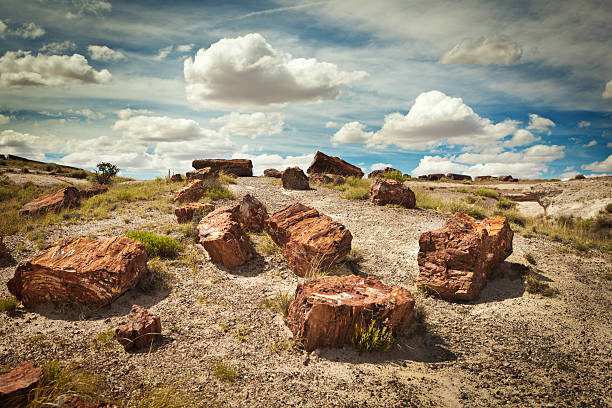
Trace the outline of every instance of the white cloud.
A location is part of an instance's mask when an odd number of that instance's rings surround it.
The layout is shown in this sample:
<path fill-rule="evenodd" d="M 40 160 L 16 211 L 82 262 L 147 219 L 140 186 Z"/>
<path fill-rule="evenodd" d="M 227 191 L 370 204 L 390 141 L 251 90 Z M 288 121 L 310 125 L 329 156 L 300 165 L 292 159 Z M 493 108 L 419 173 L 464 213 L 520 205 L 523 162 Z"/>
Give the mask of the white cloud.
<path fill-rule="evenodd" d="M 7 31 L 7 26 L 1 19 L 0 22 L 0 38 L 3 38 L 5 34 Z"/>
<path fill-rule="evenodd" d="M 591 140 L 591 141 L 584 145 L 582 146 L 585 147 L 591 147 L 597 145 L 597 141 L 595 140 Z"/>
<path fill-rule="evenodd" d="M 355 121 L 356 122 L 351 122 L 344 125 L 331 137 L 331 143 L 335 146 L 339 144 L 346 143 L 366 143 L 373 138 L 374 134 L 373 132 L 364 132 L 365 126 L 359 122 Z"/>
<path fill-rule="evenodd" d="M 124 54 L 119 51 L 112 50 L 112 49 L 106 46 L 91 45 L 87 48 L 90 56 L 92 60 L 107 61 L 114 61 L 126 58 Z"/>
<path fill-rule="evenodd" d="M 10 121 L 10 117 L 2 114 L 0 114 L 0 125 L 4 125 L 9 123 Z"/>
<path fill-rule="evenodd" d="M 197 108 L 232 110 L 250 110 L 267 108 L 276 108 L 292 101 L 308 101 L 313 102 L 337 99 L 341 90 L 356 81 L 365 77 L 367 73 L 360 71 L 347 72 L 341 71 L 333 63 L 319 62 L 313 58 L 307 59 L 301 58 L 293 59 L 290 54 L 275 50 L 259 33 L 252 33 L 242 37 L 221 39 L 206 49 L 199 49 L 195 57 L 184 60 L 184 75 L 187 82 L 186 93 L 188 101 Z"/>
<path fill-rule="evenodd" d="M 219 131 L 220 133 L 241 136 L 247 136 L 254 139 L 258 136 L 267 136 L 281 133 L 284 125 L 284 116 L 280 113 L 276 112 L 270 113 L 257 112 L 250 114 L 243 114 L 236 112 L 235 112 L 216 118 L 210 120 L 210 123 L 223 125 Z"/>
<path fill-rule="evenodd" d="M 550 127 L 556 127 L 555 123 L 551 120 L 547 118 L 542 117 L 536 114 L 529 114 L 529 124 L 527 129 L 533 130 L 539 132 L 546 132 L 550 135 L 551 134 Z"/>
<path fill-rule="evenodd" d="M 159 60 L 163 60 L 172 52 L 173 46 L 171 45 L 160 49 L 158 52 L 157 56 L 154 57 L 154 59 Z"/>
<path fill-rule="evenodd" d="M 588 170 L 599 173 L 608 172 L 612 172 L 612 155 L 609 155 L 606 159 L 600 162 L 594 162 L 587 165 L 582 165 L 582 169 Z"/>
<path fill-rule="evenodd" d="M 145 109 L 135 109 L 125 108 L 127 109 L 123 109 L 116 112 L 118 117 L 123 120 L 127 119 L 133 115 L 135 114 L 140 115 L 144 115 L 153 114 L 153 112 L 149 110 Z"/>
<path fill-rule="evenodd" d="M 607 99 L 608 99 L 612 98 L 612 81 L 610 81 L 606 84 L 604 92 L 602 94 L 602 98 Z"/>
<path fill-rule="evenodd" d="M 31 22 L 29 23 L 24 23 L 21 28 L 16 30 L 15 34 L 23 38 L 30 39 L 35 39 L 43 36 L 46 32 L 44 29 L 38 26 L 35 23 Z"/>
<path fill-rule="evenodd" d="M 575 166 L 571 165 L 572 166 L 568 166 L 562 171 L 567 172 L 573 170 L 574 170 Z"/>
<path fill-rule="evenodd" d="M 329 129 L 330 128 L 339 128 L 341 125 L 339 123 L 331 121 L 329 121 L 325 123 L 325 128 Z"/>
<path fill-rule="evenodd" d="M 587 121 L 581 121 L 578 123 L 578 127 L 580 128 L 589 127 L 591 124 L 591 122 Z"/>
<path fill-rule="evenodd" d="M 270 154 L 252 155 L 241 153 L 234 153 L 233 158 L 251 159 L 253 163 L 253 175 L 262 175 L 264 170 L 270 168 L 274 168 L 282 172 L 285 168 L 297 166 L 306 171 L 314 159 L 314 154 L 308 154 L 297 156 L 286 156 L 284 158 L 277 154 Z"/>
<path fill-rule="evenodd" d="M 79 17 L 86 14 L 94 15 L 98 15 L 102 14 L 106 12 L 110 12 L 112 8 L 112 4 L 110 2 L 103 0 L 72 0 L 73 11 L 69 11 L 66 16 L 66 18 L 70 19 Z"/>
<path fill-rule="evenodd" d="M 40 53 L 51 54 L 60 54 L 73 51 L 77 47 L 75 43 L 67 40 L 62 42 L 53 42 L 44 44 L 39 50 Z"/>
<path fill-rule="evenodd" d="M 194 44 L 186 44 L 184 45 L 178 45 L 176 49 L 177 49 L 178 52 L 184 52 L 182 53 L 189 52 L 193 49 Z"/>
<path fill-rule="evenodd" d="M 50 152 L 59 151 L 63 149 L 64 142 L 54 136 L 46 136 L 46 137 L 17 132 L 13 130 L 5 130 L 0 132 L 0 154 L 12 154 L 24 156 L 31 159 L 40 160 L 44 160 L 45 156 L 44 152 Z"/>
<path fill-rule="evenodd" d="M 580 173 L 576 171 L 565 171 L 565 172 L 560 174 L 559 177 L 559 178 L 563 180 L 567 180 L 575 177 L 575 176 Z"/>
<path fill-rule="evenodd" d="M 519 129 L 514 133 L 513 137 L 509 140 L 504 142 L 504 146 L 510 147 L 514 147 L 528 145 L 540 139 L 539 137 L 535 137 L 530 131 L 523 129 Z"/>
<path fill-rule="evenodd" d="M 547 171 L 547 166 L 541 163 L 527 162 L 501 163 L 482 163 L 469 166 L 458 163 L 448 158 L 437 156 L 425 156 L 420 160 L 419 165 L 410 173 L 417 176 L 425 174 L 438 173 L 451 173 L 466 174 L 473 177 L 483 175 L 497 176 L 510 174 L 514 177 L 529 178 L 536 178 Z"/>
<path fill-rule="evenodd" d="M 388 167 L 394 167 L 390 164 L 382 163 L 374 163 L 370 168 L 370 170 L 374 171 L 375 170 L 383 170 Z"/>
<path fill-rule="evenodd" d="M 19 51 L 7 51 L 0 59 L 0 87 L 9 87 L 46 86 L 61 85 L 71 82 L 94 83 L 104 83 L 110 81 L 112 76 L 108 70 L 95 71 L 88 63 L 85 57 L 77 53 L 71 56 L 47 55 L 39 54 L 33 57 L 29 51 Z"/>
<path fill-rule="evenodd" d="M 82 116 L 90 120 L 99 120 L 104 118 L 105 116 L 104 114 L 95 112 L 88 108 L 87 108 L 80 110 L 75 110 L 69 109 L 65 112 Z"/>
<path fill-rule="evenodd" d="M 466 39 L 457 45 L 445 54 L 440 61 L 443 64 L 474 64 L 487 65 L 491 64 L 506 65 L 516 61 L 520 59 L 522 52 L 521 48 L 517 44 L 506 37 L 502 36 L 493 36 L 488 38 L 482 37 L 476 40 Z"/>

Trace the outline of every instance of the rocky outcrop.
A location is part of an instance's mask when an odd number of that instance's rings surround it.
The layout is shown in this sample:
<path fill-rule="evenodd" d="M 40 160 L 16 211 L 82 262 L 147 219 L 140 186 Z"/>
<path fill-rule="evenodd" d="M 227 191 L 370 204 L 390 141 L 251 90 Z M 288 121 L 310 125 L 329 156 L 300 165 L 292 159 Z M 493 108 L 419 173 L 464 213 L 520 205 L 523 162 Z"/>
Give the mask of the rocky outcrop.
<path fill-rule="evenodd" d="M 84 237 L 71 237 L 57 242 L 30 260 L 19 264 L 12 279 L 7 284 L 9 291 L 27 307 L 48 303 L 99 306 L 108 305 L 127 290 L 134 288 L 144 274 L 148 272 L 146 261 L 147 257 L 144 245 L 137 241 L 124 237 L 117 237 L 106 239 L 100 241 Z"/>
<path fill-rule="evenodd" d="M 463 213 L 455 213 L 442 229 L 423 233 L 419 240 L 420 249 L 418 255 L 419 275 L 417 281 L 417 286 L 445 299 L 471 300 L 477 298 L 495 266 L 509 256 L 512 252 L 512 245 L 513 233 L 505 217 L 494 217 L 478 222 L 471 217 Z"/>
<path fill-rule="evenodd" d="M 199 214 L 203 216 L 209 213 L 214 210 L 214 205 L 209 203 L 190 203 L 180 207 L 175 208 L 174 212 L 178 223 L 186 223 L 191 222 L 195 214 Z"/>
<path fill-rule="evenodd" d="M 198 231 L 200 242 L 211 258 L 213 262 L 221 264 L 227 268 L 232 269 L 243 264 L 253 257 L 253 253 L 251 249 L 248 236 L 235 215 L 234 208 L 230 207 L 226 207 L 215 210 L 202 219 L 198 227 Z"/>
<path fill-rule="evenodd" d="M 108 187 L 103 185 L 97 185 L 92 187 L 91 187 L 84 190 L 80 190 L 79 193 L 81 199 L 86 199 L 94 196 L 97 195 L 105 193 L 108 191 Z"/>
<path fill-rule="evenodd" d="M 192 171 L 186 173 L 186 178 L 188 183 L 195 180 L 200 180 L 202 181 L 214 179 L 218 176 L 218 171 L 213 171 L 210 167 L 206 167 L 198 170 Z"/>
<path fill-rule="evenodd" d="M 23 215 L 38 215 L 53 211 L 59 211 L 65 208 L 75 207 L 80 204 L 80 191 L 73 187 L 66 187 L 53 194 L 31 201 L 26 204 L 20 209 L 19 213 Z"/>
<path fill-rule="evenodd" d="M 298 282 L 294 300 L 291 304 L 288 311 L 287 323 L 296 338 L 301 339 L 306 351 L 324 347 L 339 347 L 350 342 L 356 327 L 367 327 L 373 321 L 390 328 L 394 334 L 401 335 L 411 324 L 415 300 L 407 289 L 399 287 L 389 287 L 372 277 L 364 278 L 353 275 L 347 276 L 331 276 L 319 278 L 303 284 Z"/>
<path fill-rule="evenodd" d="M 518 179 L 514 178 L 510 175 L 506 175 L 508 176 L 499 176 L 498 179 L 499 181 L 506 182 L 516 182 L 520 181 Z"/>
<path fill-rule="evenodd" d="M 281 180 L 284 188 L 294 190 L 306 190 L 310 188 L 308 178 L 304 173 L 299 167 L 293 167 L 291 168 L 287 168 L 282 174 Z"/>
<path fill-rule="evenodd" d="M 435 181 L 440 180 L 446 176 L 443 174 L 430 174 L 428 175 L 427 176 L 427 180 L 430 181 Z"/>
<path fill-rule="evenodd" d="M 416 204 L 415 194 L 401 182 L 391 179 L 382 179 L 378 178 L 371 184 L 369 195 L 372 202 L 378 205 L 395 204 L 403 206 L 407 208 L 415 208 Z"/>
<path fill-rule="evenodd" d="M 133 305 L 127 318 L 127 322 L 119 326 L 115 329 L 116 340 L 127 350 L 134 348 L 148 347 L 161 333 L 162 328 L 161 323 L 160 316 L 156 315 L 152 315 L 145 309 L 137 305 Z"/>
<path fill-rule="evenodd" d="M 363 173 L 361 169 L 337 157 L 329 156 L 317 150 L 313 161 L 307 171 L 309 175 L 317 173 L 325 174 L 327 173 L 340 175 L 346 177 L 353 176 L 359 178 L 363 178 Z"/>
<path fill-rule="evenodd" d="M 178 174 L 174 174 L 170 177 L 170 181 L 173 182 L 180 182 L 184 181 L 184 179 L 182 175 L 177 173 Z"/>
<path fill-rule="evenodd" d="M 123 407 L 112 403 L 93 403 L 85 400 L 77 396 L 69 395 L 63 395 L 58 398 L 54 407 L 61 408 L 121 408 Z"/>
<path fill-rule="evenodd" d="M 352 238 L 350 231 L 343 225 L 320 213 L 315 209 L 299 203 L 295 203 L 276 212 L 265 223 L 265 229 L 280 248 L 290 268 L 297 275 L 302 277 L 330 267 L 334 264 L 342 262 L 350 251 Z"/>
<path fill-rule="evenodd" d="M 196 179 L 191 181 L 188 185 L 176 192 L 175 196 L 175 200 L 182 203 L 187 202 L 193 202 L 197 201 L 203 197 L 206 193 L 206 189 L 203 184 L 202 180 Z"/>
<path fill-rule="evenodd" d="M 264 204 L 254 197 L 247 193 L 233 208 L 233 214 L 246 232 L 258 232 L 262 230 L 264 226 L 264 221 L 268 218 L 268 214 Z"/>
<path fill-rule="evenodd" d="M 340 185 L 345 182 L 345 177 L 335 174 L 328 173 L 326 174 L 319 173 L 315 173 L 308 176 L 310 185 L 327 185 L 325 184 Z"/>
<path fill-rule="evenodd" d="M 475 181 L 490 181 L 492 178 L 492 176 L 476 176 L 475 179 Z"/>
<path fill-rule="evenodd" d="M 0 405 L 6 407 L 15 407 L 22 406 L 21 404 L 26 397 L 30 389 L 36 385 L 42 376 L 42 368 L 35 366 L 31 361 L 24 361 L 18 366 L 7 373 L 0 375 Z"/>
<path fill-rule="evenodd" d="M 192 163 L 192 167 L 196 169 L 201 169 L 209 166 L 213 172 L 218 173 L 220 170 L 227 174 L 242 177 L 249 177 L 253 175 L 253 166 L 251 160 L 243 159 L 233 159 L 229 160 L 223 159 L 204 159 L 200 160 L 194 160 Z"/>
<path fill-rule="evenodd" d="M 379 170 L 374 170 L 370 173 L 368 174 L 368 178 L 382 178 L 386 172 L 398 172 L 400 171 L 391 167 L 386 167 L 385 169 Z"/>
<path fill-rule="evenodd" d="M 279 171 L 275 169 L 266 169 L 263 174 L 264 174 L 265 177 L 280 178 L 282 177 L 282 172 Z"/>
<path fill-rule="evenodd" d="M 450 180 L 461 181 L 467 180 L 472 181 L 472 177 L 468 175 L 458 174 L 452 173 L 448 173 L 446 176 L 446 178 Z"/>

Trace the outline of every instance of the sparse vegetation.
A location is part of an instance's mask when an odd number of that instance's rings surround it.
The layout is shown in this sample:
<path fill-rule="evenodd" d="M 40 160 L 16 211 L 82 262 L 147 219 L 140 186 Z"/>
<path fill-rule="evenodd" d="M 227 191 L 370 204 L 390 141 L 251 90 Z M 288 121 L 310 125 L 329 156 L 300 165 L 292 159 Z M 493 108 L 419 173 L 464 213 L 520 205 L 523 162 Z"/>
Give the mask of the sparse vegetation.
<path fill-rule="evenodd" d="M 137 286 L 139 290 L 145 293 L 148 293 L 156 291 L 163 291 L 170 290 L 175 279 L 174 274 L 169 269 L 168 265 L 163 262 L 158 258 L 153 258 L 148 261 L 148 268 L 149 272 L 142 277 Z"/>
<path fill-rule="evenodd" d="M 375 351 L 387 351 L 393 347 L 396 341 L 390 329 L 386 326 L 380 324 L 373 319 L 368 326 L 363 326 L 355 325 L 355 331 L 351 339 L 352 343 L 358 350 L 370 352 Z"/>
<path fill-rule="evenodd" d="M 496 203 L 496 207 L 501 210 L 506 210 L 516 208 L 517 204 L 517 203 L 504 197 L 500 196 L 498 202 Z"/>
<path fill-rule="evenodd" d="M 553 288 L 547 283 L 542 281 L 532 267 L 529 273 L 526 274 L 524 278 L 525 284 L 525 290 L 530 293 L 534 294 L 538 294 L 545 297 L 552 297 L 556 296 L 559 292 L 557 289 Z"/>
<path fill-rule="evenodd" d="M 369 198 L 370 181 L 367 179 L 359 178 L 351 176 L 345 179 L 344 183 L 337 185 L 330 184 L 326 184 L 325 187 L 331 188 L 342 192 L 341 197 L 347 199 L 353 199 L 364 200 Z"/>
<path fill-rule="evenodd" d="M 284 293 L 279 291 L 275 297 L 271 298 L 265 298 L 262 302 L 263 307 L 274 312 L 280 313 L 283 317 L 287 317 L 288 313 L 288 309 L 290 305 L 294 299 L 294 295 L 288 292 Z"/>
<path fill-rule="evenodd" d="M 237 182 L 236 178 L 231 175 L 224 173 L 226 172 L 220 171 L 218 175 L 219 182 L 222 184 L 237 184 Z"/>
<path fill-rule="evenodd" d="M 214 373 L 217 378 L 224 381 L 230 382 L 234 382 L 238 377 L 239 373 L 237 369 L 229 363 L 222 360 L 217 360 L 213 367 Z"/>
<path fill-rule="evenodd" d="M 161 384 L 154 386 L 145 386 L 141 393 L 123 404 L 127 408 L 190 408 L 202 403 L 201 398 L 194 394 L 183 391 L 184 385 L 181 383 L 174 383 L 170 384 Z"/>
<path fill-rule="evenodd" d="M 108 329 L 108 330 L 101 332 L 93 339 L 91 343 L 93 348 L 97 351 L 106 352 L 110 350 L 114 344 L 115 337 L 115 333 L 113 329 Z"/>
<path fill-rule="evenodd" d="M 96 181 L 100 184 L 110 184 L 111 179 L 118 174 L 119 170 L 117 166 L 107 162 L 102 162 L 97 164 L 97 169 L 95 172 L 95 177 Z"/>
<path fill-rule="evenodd" d="M 4 312 L 8 313 L 13 312 L 16 308 L 18 304 L 16 297 L 12 296 L 10 297 L 5 297 L 1 299 L 0 300 L 0 312 Z"/>
<path fill-rule="evenodd" d="M 125 236 L 129 238 L 134 239 L 144 244 L 148 257 L 152 258 L 155 257 L 175 257 L 178 253 L 180 249 L 180 243 L 170 237 L 158 235 L 148 231 L 133 230 L 126 233 Z"/>
<path fill-rule="evenodd" d="M 404 182 L 406 180 L 405 179 L 401 171 L 397 170 L 388 170 L 383 173 L 382 177 L 386 179 L 392 179 L 400 182 Z"/>
<path fill-rule="evenodd" d="M 266 255 L 271 255 L 276 253 L 280 253 L 280 249 L 272 239 L 269 234 L 264 232 L 259 239 L 255 245 L 256 252 Z"/>
<path fill-rule="evenodd" d="M 537 263 L 534 257 L 531 253 L 528 253 L 524 256 L 528 263 L 532 265 L 537 265 Z"/>
<path fill-rule="evenodd" d="M 472 192 L 476 195 L 491 198 L 498 199 L 500 195 L 497 191 L 489 189 L 483 188 L 479 188 L 475 190 Z"/>
<path fill-rule="evenodd" d="M 586 177 L 582 174 L 578 174 L 574 176 L 573 180 L 579 180 L 586 179 Z"/>

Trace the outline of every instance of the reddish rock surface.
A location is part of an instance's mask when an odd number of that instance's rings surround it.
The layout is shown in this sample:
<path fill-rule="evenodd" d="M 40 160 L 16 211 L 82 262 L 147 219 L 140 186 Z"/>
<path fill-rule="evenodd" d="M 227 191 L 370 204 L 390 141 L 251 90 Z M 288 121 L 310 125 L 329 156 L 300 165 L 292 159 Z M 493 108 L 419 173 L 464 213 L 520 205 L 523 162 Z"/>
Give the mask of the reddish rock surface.
<path fill-rule="evenodd" d="M 94 403 L 84 400 L 77 396 L 60 396 L 57 401 L 57 408 L 122 408 L 122 406 L 110 403 Z"/>
<path fill-rule="evenodd" d="M 339 347 L 350 342 L 355 332 L 355 326 L 364 327 L 375 321 L 390 328 L 397 335 L 401 334 L 410 326 L 415 301 L 409 291 L 401 287 L 388 287 L 373 277 L 365 278 L 353 275 L 347 276 L 329 276 L 313 280 L 304 284 L 298 283 L 294 300 L 289 307 L 287 324 L 296 337 L 301 339 L 306 350 L 310 351 L 317 348 L 328 347 Z"/>
<path fill-rule="evenodd" d="M 206 167 L 201 169 L 189 172 L 186 173 L 187 182 L 190 182 L 194 180 L 203 180 L 201 181 L 213 179 L 218 176 L 218 171 L 213 171 L 210 167 Z"/>
<path fill-rule="evenodd" d="M 265 223 L 265 229 L 275 242 L 280 247 L 289 266 L 296 275 L 305 276 L 319 270 L 324 270 L 334 264 L 342 262 L 350 251 L 352 238 L 350 231 L 343 225 L 320 213 L 315 209 L 299 203 L 295 203 L 273 214 Z"/>
<path fill-rule="evenodd" d="M 264 171 L 264 176 L 268 177 L 277 178 L 281 178 L 283 173 L 275 169 L 267 169 L 265 170 Z"/>
<path fill-rule="evenodd" d="M 363 173 L 361 169 L 337 157 L 329 156 L 317 150 L 313 161 L 307 171 L 308 175 L 317 173 L 326 174 L 326 173 L 337 174 L 346 177 L 353 176 L 359 178 L 363 178 Z"/>
<path fill-rule="evenodd" d="M 427 180 L 430 181 L 436 181 L 441 179 L 445 177 L 445 175 L 443 174 L 430 174 L 427 176 Z"/>
<path fill-rule="evenodd" d="M 304 173 L 299 167 L 294 167 L 290 168 L 287 168 L 282 174 L 281 178 L 284 189 L 301 190 L 306 190 L 310 188 L 308 178 Z"/>
<path fill-rule="evenodd" d="M 96 195 L 102 194 L 107 192 L 108 191 L 108 187 L 103 185 L 97 185 L 87 189 L 79 191 L 80 197 L 82 199 L 86 199 Z"/>
<path fill-rule="evenodd" d="M 234 208 L 228 207 L 215 210 L 202 219 L 198 227 L 200 242 L 210 256 L 212 261 L 216 263 L 220 263 L 228 269 L 232 269 L 243 264 L 253 257 L 248 236 L 234 214 Z"/>
<path fill-rule="evenodd" d="M 477 298 L 485 285 L 487 278 L 495 267 L 512 253 L 512 245 L 513 233 L 505 217 L 494 217 L 478 222 L 471 217 L 463 213 L 455 213 L 442 229 L 426 232 L 421 235 L 419 242 L 420 250 L 418 254 L 419 275 L 417 281 L 417 286 L 425 289 L 435 295 L 448 299 L 471 300 Z"/>
<path fill-rule="evenodd" d="M 134 348 L 148 347 L 161 333 L 162 328 L 161 323 L 160 316 L 156 315 L 151 315 L 147 310 L 142 307 L 134 304 L 127 318 L 128 322 L 115 328 L 115 334 L 118 342 L 127 350 Z"/>
<path fill-rule="evenodd" d="M 180 207 L 175 208 L 174 212 L 178 223 L 187 223 L 192 221 L 194 214 L 199 213 L 205 215 L 209 213 L 214 210 L 214 205 L 209 203 L 190 203 Z"/>
<path fill-rule="evenodd" d="M 0 375 L 0 405 L 4 407 L 22 406 L 18 404 L 26 397 L 29 390 L 32 387 L 38 382 L 42 374 L 42 369 L 35 366 L 31 361 L 25 361 L 9 372 L 5 374 Z"/>
<path fill-rule="evenodd" d="M 450 180 L 454 180 L 459 181 L 467 180 L 472 181 L 472 177 L 468 175 L 458 174 L 453 173 L 449 173 L 445 176 Z"/>
<path fill-rule="evenodd" d="M 253 175 L 252 171 L 253 167 L 251 160 L 243 159 L 233 159 L 229 160 L 221 159 L 204 159 L 200 160 L 194 160 L 191 165 L 196 169 L 201 169 L 209 166 L 214 172 L 224 171 L 225 173 L 241 177 L 249 177 Z"/>
<path fill-rule="evenodd" d="M 262 230 L 264 226 L 264 221 L 268 218 L 268 214 L 264 204 L 254 197 L 247 193 L 233 208 L 233 214 L 240 223 L 246 232 L 257 232 Z"/>
<path fill-rule="evenodd" d="M 180 174 L 173 174 L 170 179 L 173 182 L 182 182 L 184 180 L 182 175 Z"/>
<path fill-rule="evenodd" d="M 36 215 L 45 213 L 51 211 L 59 211 L 64 208 L 75 207 L 80 204 L 80 193 L 75 187 L 66 187 L 53 194 L 34 200 L 24 205 L 19 212 L 23 215 Z"/>
<path fill-rule="evenodd" d="M 206 190 L 203 184 L 202 180 L 196 179 L 190 182 L 187 186 L 179 190 L 175 195 L 175 200 L 182 203 L 187 202 L 193 202 L 197 201 L 205 195 Z"/>
<path fill-rule="evenodd" d="M 378 205 L 395 204 L 401 205 L 407 208 L 414 208 L 416 204 L 415 194 L 401 182 L 391 179 L 382 179 L 378 178 L 372 183 L 369 194 L 370 196 L 370 201 Z"/>
<path fill-rule="evenodd" d="M 147 257 L 144 245 L 137 241 L 124 237 L 108 238 L 100 241 L 84 237 L 71 237 L 57 242 L 30 260 L 19 264 L 12 279 L 7 284 L 9 291 L 27 307 L 48 303 L 102 306 L 109 304 L 126 291 L 135 287 L 143 275 L 148 272 L 146 261 Z"/>
<path fill-rule="evenodd" d="M 325 174 L 317 173 L 309 175 L 309 183 L 313 185 L 323 185 L 328 184 L 339 185 L 344 183 L 345 179 L 344 177 L 336 174 L 331 174 L 329 173 Z"/>

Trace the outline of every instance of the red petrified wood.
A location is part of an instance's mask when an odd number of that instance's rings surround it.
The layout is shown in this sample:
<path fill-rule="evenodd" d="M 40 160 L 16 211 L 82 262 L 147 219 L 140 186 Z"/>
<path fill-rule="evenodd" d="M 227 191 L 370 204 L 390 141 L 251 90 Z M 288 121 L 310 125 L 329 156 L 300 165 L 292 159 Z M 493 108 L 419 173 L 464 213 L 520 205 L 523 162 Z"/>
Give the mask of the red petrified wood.
<path fill-rule="evenodd" d="M 505 217 L 493 217 L 477 222 L 471 217 L 463 213 L 455 213 L 447 222 L 444 228 L 423 233 L 419 239 L 420 250 L 418 254 L 419 274 L 417 285 L 440 297 L 448 299 L 470 300 L 477 298 L 486 283 L 486 279 L 497 264 L 509 256 L 512 252 L 512 245 L 513 233 Z"/>
<path fill-rule="evenodd" d="M 185 223 L 190 222 L 193 218 L 194 214 L 199 213 L 205 215 L 209 213 L 214 210 L 214 205 L 209 203 L 190 203 L 183 206 L 175 208 L 175 214 L 178 223 Z"/>
<path fill-rule="evenodd" d="M 352 238 L 350 231 L 343 225 L 320 213 L 315 209 L 299 203 L 295 203 L 273 214 L 265 223 L 265 229 L 277 245 L 281 247 L 284 256 L 289 266 L 297 276 L 305 276 L 318 270 L 325 269 L 336 263 L 342 262 L 350 251 Z"/>
<path fill-rule="evenodd" d="M 175 200 L 182 203 L 185 202 L 193 202 L 197 201 L 205 195 L 206 190 L 201 180 L 195 179 L 190 182 L 187 186 L 179 190 L 175 195 Z"/>
<path fill-rule="evenodd" d="M 143 244 L 130 238 L 116 237 L 99 241 L 84 237 L 72 237 L 57 242 L 30 260 L 18 265 L 13 278 L 7 282 L 8 290 L 27 307 L 48 303 L 102 306 L 109 304 L 127 290 L 134 288 L 147 271 L 147 255 Z"/>
<path fill-rule="evenodd" d="M 244 230 L 248 232 L 257 232 L 262 230 L 264 226 L 264 221 L 268 218 L 268 214 L 264 204 L 254 197 L 247 193 L 233 208 L 234 215 L 241 224 Z"/>
<path fill-rule="evenodd" d="M 213 179 L 218 176 L 218 171 L 213 171 L 209 166 L 204 168 L 200 169 L 186 173 L 186 178 L 187 182 L 195 180 L 208 180 Z"/>
<path fill-rule="evenodd" d="M 9 407 L 12 406 L 20 406 L 19 403 L 27 394 L 28 390 L 38 382 L 42 374 L 42 369 L 35 366 L 31 361 L 25 361 L 9 372 L 0 376 L 0 405 Z"/>
<path fill-rule="evenodd" d="M 388 287 L 373 277 L 364 278 L 353 275 L 347 276 L 330 276 L 316 279 L 304 284 L 298 283 L 294 301 L 290 305 L 288 313 L 287 324 L 296 337 L 301 338 L 305 349 L 309 351 L 321 347 L 340 347 L 350 341 L 355 332 L 355 326 L 364 327 L 375 321 L 388 327 L 397 335 L 401 334 L 410 326 L 415 300 L 407 289 L 400 287 Z"/>
<path fill-rule="evenodd" d="M 74 207 L 79 205 L 80 191 L 73 187 L 66 187 L 53 194 L 29 202 L 22 207 L 19 212 L 23 215 L 33 215 L 42 214 L 51 211 L 59 211 L 64 208 Z"/>
<path fill-rule="evenodd" d="M 395 204 L 401 205 L 407 208 L 414 208 L 416 204 L 415 194 L 401 182 L 391 179 L 376 178 L 372 185 L 371 184 L 369 195 L 372 202 L 378 205 Z"/>
<path fill-rule="evenodd" d="M 148 346 L 161 334 L 161 325 L 160 316 L 156 315 L 152 315 L 145 309 L 137 305 L 133 305 L 128 318 L 128 322 L 122 325 L 118 326 L 115 330 L 116 337 L 119 343 L 127 350 L 134 347 L 137 348 Z"/>
<path fill-rule="evenodd" d="M 264 171 L 264 176 L 266 177 L 277 178 L 281 178 L 282 174 L 283 173 L 275 169 L 267 169 L 265 170 Z"/>
<path fill-rule="evenodd" d="M 327 174 L 325 173 L 337 174 L 346 177 L 353 176 L 359 178 L 363 178 L 363 173 L 361 169 L 337 157 L 329 156 L 317 150 L 313 161 L 307 171 L 309 175 L 317 173 Z"/>
<path fill-rule="evenodd" d="M 299 167 L 292 167 L 286 169 L 282 174 L 281 178 L 283 187 L 286 189 L 299 190 L 307 190 L 310 188 L 308 178 L 304 173 Z"/>
<path fill-rule="evenodd" d="M 204 159 L 200 160 L 194 160 L 191 165 L 196 169 L 201 169 L 209 166 L 213 172 L 217 173 L 220 171 L 224 171 L 225 173 L 241 177 L 250 177 L 254 174 L 252 172 L 253 166 L 251 160 L 245 159 L 233 159 L 229 160 L 223 159 Z"/>

